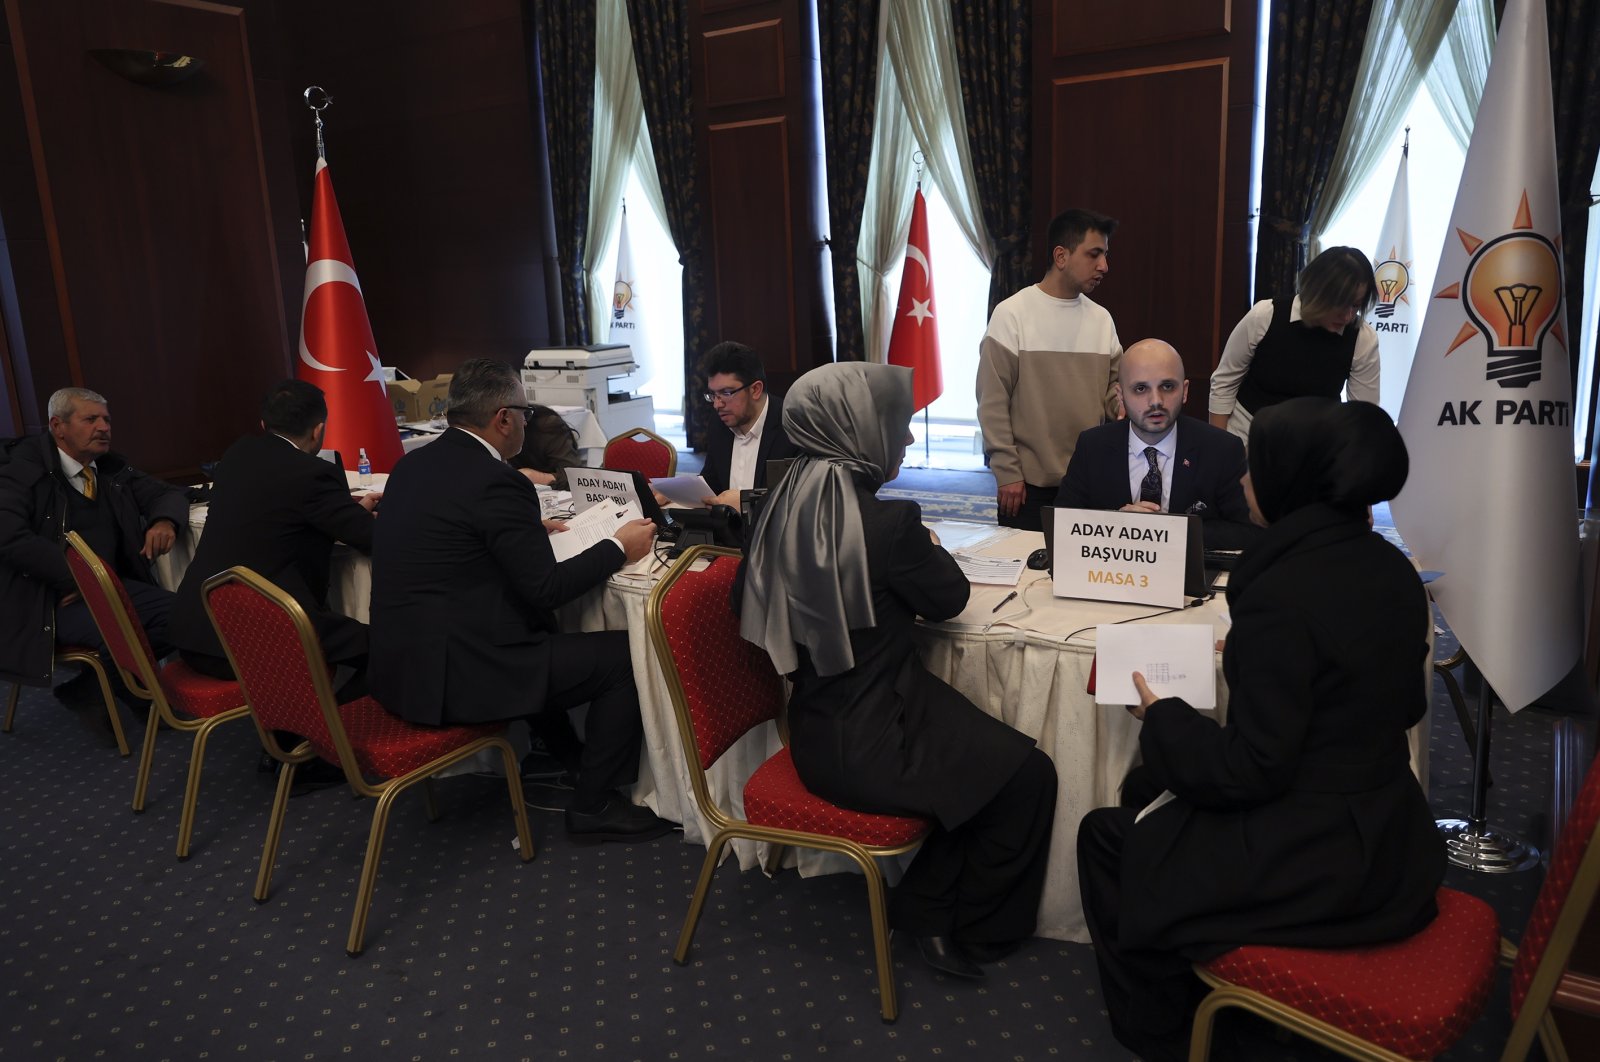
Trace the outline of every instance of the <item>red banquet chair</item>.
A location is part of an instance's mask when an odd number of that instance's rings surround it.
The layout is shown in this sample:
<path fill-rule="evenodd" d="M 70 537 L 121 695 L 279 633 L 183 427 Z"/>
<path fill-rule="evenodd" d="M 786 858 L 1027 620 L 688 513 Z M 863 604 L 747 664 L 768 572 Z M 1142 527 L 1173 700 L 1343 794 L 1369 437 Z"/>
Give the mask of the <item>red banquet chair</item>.
<path fill-rule="evenodd" d="M 1591 768 L 1558 842 L 1519 948 L 1499 939 L 1495 914 L 1484 902 L 1450 888 L 1438 890 L 1439 917 L 1420 933 L 1404 941 L 1367 948 L 1317 950 L 1254 946 L 1240 947 L 1196 968 L 1198 975 L 1214 989 L 1198 1008 L 1191 1041 L 1190 1062 L 1207 1058 L 1215 1013 L 1228 1005 L 1248 1010 L 1354 1059 L 1431 1059 L 1454 1043 L 1481 1012 L 1493 983 L 1497 957 L 1511 962 L 1511 1006 L 1514 1023 L 1501 1059 L 1512 1062 L 1523 1060 L 1537 1036 L 1548 1060 L 1569 1058 L 1551 1014 L 1552 1006 L 1600 1017 L 1600 979 L 1567 969 L 1580 928 L 1593 908 L 1600 885 L 1600 773 Z"/>
<path fill-rule="evenodd" d="M 264 749 L 282 764 L 253 898 L 266 902 L 294 777 L 298 766 L 317 757 L 341 766 L 353 792 L 376 801 L 346 949 L 351 957 L 361 953 L 385 833 L 393 803 L 404 791 L 421 783 L 431 820 L 439 814 L 430 781 L 435 773 L 491 747 L 501 752 L 523 862 L 534 856 L 517 760 L 499 723 L 434 727 L 412 724 L 388 712 L 370 695 L 342 705 L 336 703 L 328 667 L 309 617 L 289 594 L 246 567 L 234 567 L 207 580 L 203 588 L 205 607 L 237 676 Z M 285 752 L 273 733 L 279 730 L 305 736 L 305 741 Z"/>
<path fill-rule="evenodd" d="M 781 681 L 765 651 L 740 637 L 738 620 L 728 602 L 738 562 L 738 551 L 695 545 L 680 558 L 652 592 L 647 607 L 650 638 L 668 683 L 697 806 L 714 829 L 674 955 L 677 964 L 686 964 L 697 922 L 703 909 L 721 853 L 729 841 L 740 837 L 777 846 L 805 847 L 844 854 L 860 866 L 867 885 L 883 1021 L 895 1021 L 897 1008 L 885 904 L 885 886 L 876 858 L 901 854 L 921 842 L 931 826 L 925 819 L 848 811 L 810 793 L 799 779 L 786 746 L 753 772 L 743 790 L 746 819 L 735 818 L 720 808 L 711 793 L 705 774 L 744 733 L 779 716 L 785 702 Z"/>
<path fill-rule="evenodd" d="M 669 477 L 676 474 L 678 452 L 670 442 L 646 428 L 639 427 L 612 438 L 605 445 L 602 464 L 605 468 L 616 471 L 637 471 L 648 479 Z"/>
<path fill-rule="evenodd" d="M 151 773 L 157 732 L 161 724 L 194 735 L 181 813 L 176 853 L 179 860 L 188 859 L 207 740 L 218 725 L 246 716 L 239 684 L 198 673 L 178 659 L 158 666 L 147 635 L 119 577 L 93 551 L 75 531 L 67 533 L 67 561 L 75 581 L 125 685 L 136 696 L 151 700 L 132 802 L 134 812 L 144 811 Z"/>
<path fill-rule="evenodd" d="M 102 659 L 96 650 L 80 646 L 56 646 L 53 656 L 53 666 L 59 666 L 64 663 L 82 663 L 91 669 L 97 677 L 110 724 L 120 755 L 125 757 L 130 754 L 119 711 L 112 693 Z M 13 682 L 8 698 L 4 720 L 0 732 L 9 733 L 13 732 L 14 719 L 19 700 L 21 684 Z"/>

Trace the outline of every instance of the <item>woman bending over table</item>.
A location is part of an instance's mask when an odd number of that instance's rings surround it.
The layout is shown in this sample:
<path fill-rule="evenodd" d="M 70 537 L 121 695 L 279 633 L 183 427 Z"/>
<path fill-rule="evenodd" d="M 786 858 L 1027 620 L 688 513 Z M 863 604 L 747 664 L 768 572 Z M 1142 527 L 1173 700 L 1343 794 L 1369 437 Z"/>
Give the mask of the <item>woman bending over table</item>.
<path fill-rule="evenodd" d="M 1205 991 L 1189 966 L 1245 944 L 1343 948 L 1401 939 L 1431 922 L 1446 856 L 1425 797 L 1409 767 L 1406 731 L 1424 715 L 1430 611 L 1412 563 L 1367 525 L 1367 506 L 1397 495 L 1409 469 L 1405 445 L 1389 417 L 1376 405 L 1302 397 L 1273 405 L 1254 420 L 1245 493 L 1267 524 L 1264 538 L 1245 552 L 1226 589 L 1233 623 L 1222 658 L 1230 695 L 1225 727 L 1176 698 L 1156 699 L 1136 671 L 1144 771 L 1175 797 L 1138 820 L 1136 809 L 1100 808 L 1084 818 L 1077 837 L 1080 886 L 1113 1030 L 1119 1041 L 1147 1059 L 1184 1059 L 1192 1010 Z"/>
<path fill-rule="evenodd" d="M 958 977 L 982 978 L 980 963 L 1001 959 L 1034 933 L 1057 794 L 1053 763 L 1031 739 L 983 712 L 924 668 L 912 641 L 916 617 L 944 620 L 962 611 L 971 589 L 956 563 L 923 525 L 914 501 L 877 499 L 878 487 L 896 476 L 910 438 L 911 370 L 883 365 L 835 362 L 806 373 L 785 396 L 784 429 L 801 454 L 771 495 L 753 528 L 734 594 L 745 639 L 763 646 L 794 687 L 787 711 L 795 770 L 811 792 L 849 809 L 931 818 L 935 826 L 889 900 L 890 926 L 914 938 L 925 962 L 939 972 Z"/>
<path fill-rule="evenodd" d="M 1248 442 L 1251 418 L 1275 403 L 1301 396 L 1339 397 L 1348 383 L 1350 401 L 1378 402 L 1380 369 L 1377 334 L 1362 316 L 1372 308 L 1375 294 L 1374 269 L 1363 252 L 1351 247 L 1333 247 L 1319 255 L 1300 272 L 1297 295 L 1258 302 L 1233 329 L 1210 383 L 1210 422 Z"/>

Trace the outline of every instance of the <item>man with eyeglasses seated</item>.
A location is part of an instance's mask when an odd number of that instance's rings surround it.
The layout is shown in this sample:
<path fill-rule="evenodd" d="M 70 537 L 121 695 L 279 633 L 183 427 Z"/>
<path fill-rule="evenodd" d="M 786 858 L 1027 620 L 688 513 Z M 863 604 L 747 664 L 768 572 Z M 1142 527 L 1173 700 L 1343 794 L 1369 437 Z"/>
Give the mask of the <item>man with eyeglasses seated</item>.
<path fill-rule="evenodd" d="M 559 712 L 587 703 L 586 739 L 577 784 L 564 820 L 569 837 L 578 843 L 656 838 L 674 827 L 616 791 L 637 778 L 642 727 L 626 632 L 560 633 L 554 609 L 604 582 L 614 571 L 649 554 L 655 534 L 651 520 L 634 520 L 567 561 L 556 562 L 548 536 L 562 525 L 543 523 L 535 485 L 506 462 L 523 448 L 528 407 L 519 377 L 507 364 L 475 358 L 462 365 L 449 383 L 449 429 L 431 444 L 404 455 L 390 474 L 373 540 L 369 682 L 372 693 L 386 709 L 412 722 L 427 725 L 482 723 Z"/>
<path fill-rule="evenodd" d="M 712 431 L 708 436 L 702 476 L 716 494 L 703 500 L 706 505 L 719 504 L 740 510 L 740 491 L 767 488 L 766 469 L 768 460 L 791 458 L 799 453 L 783 431 L 781 398 L 766 390 L 766 373 L 761 359 L 753 349 L 739 342 L 725 341 L 712 347 L 698 366 L 708 385 L 702 397 L 711 405 L 729 434 Z"/>

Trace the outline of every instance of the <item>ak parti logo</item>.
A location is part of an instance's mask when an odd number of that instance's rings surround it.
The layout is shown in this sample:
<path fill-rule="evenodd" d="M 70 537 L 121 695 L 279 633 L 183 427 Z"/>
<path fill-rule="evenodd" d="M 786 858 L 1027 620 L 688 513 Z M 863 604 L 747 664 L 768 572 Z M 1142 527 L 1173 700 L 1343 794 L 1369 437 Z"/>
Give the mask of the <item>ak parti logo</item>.
<path fill-rule="evenodd" d="M 1375 267 L 1374 276 L 1377 292 L 1375 312 L 1380 319 L 1393 316 L 1397 302 L 1408 301 L 1405 296 L 1410 286 L 1409 264 L 1398 259 L 1392 249 L 1390 256 Z"/>
<path fill-rule="evenodd" d="M 1485 239 L 1457 228 L 1457 234 L 1470 256 L 1460 281 L 1437 292 L 1434 298 L 1460 298 L 1467 319 L 1446 352 L 1447 356 L 1476 335 L 1482 335 L 1488 346 L 1485 379 L 1504 388 L 1526 388 L 1542 376 L 1542 344 L 1547 334 L 1566 346 L 1557 315 L 1562 303 L 1562 274 L 1559 250 L 1554 242 L 1534 230 L 1525 191 L 1509 231 Z"/>

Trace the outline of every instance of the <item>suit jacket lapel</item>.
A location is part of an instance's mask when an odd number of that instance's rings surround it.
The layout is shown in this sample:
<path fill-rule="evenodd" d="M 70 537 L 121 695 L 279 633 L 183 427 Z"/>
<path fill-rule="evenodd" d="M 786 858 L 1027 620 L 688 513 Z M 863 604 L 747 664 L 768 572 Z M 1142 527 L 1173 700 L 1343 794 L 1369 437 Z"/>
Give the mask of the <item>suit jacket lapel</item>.
<path fill-rule="evenodd" d="M 1169 495 L 1169 512 L 1183 514 L 1198 498 L 1196 465 L 1199 459 L 1199 433 L 1184 430 L 1183 420 L 1179 419 L 1171 487 Z"/>

